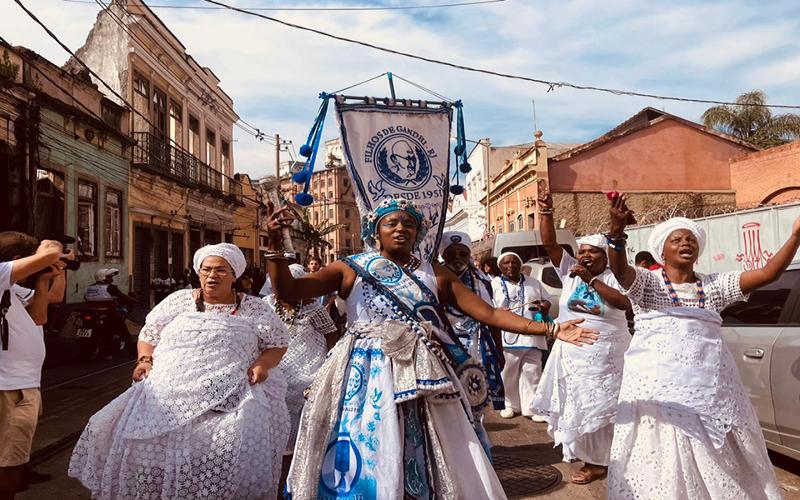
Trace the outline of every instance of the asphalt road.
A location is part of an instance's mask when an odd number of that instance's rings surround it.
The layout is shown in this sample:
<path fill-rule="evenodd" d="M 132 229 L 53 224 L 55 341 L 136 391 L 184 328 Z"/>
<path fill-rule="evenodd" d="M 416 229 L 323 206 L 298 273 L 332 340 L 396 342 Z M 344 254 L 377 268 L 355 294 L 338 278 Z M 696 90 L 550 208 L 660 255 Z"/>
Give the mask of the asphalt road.
<path fill-rule="evenodd" d="M 74 441 L 91 415 L 130 386 L 131 363 L 104 366 L 99 374 L 55 386 L 43 393 L 45 413 L 42 417 L 34 444 L 34 467 L 37 472 L 53 474 L 52 481 L 31 486 L 29 490 L 16 496 L 22 500 L 90 499 L 89 494 L 77 481 L 67 477 L 66 473 Z M 605 498 L 606 480 L 600 480 L 583 487 L 569 482 L 569 477 L 579 464 L 562 463 L 560 448 L 555 448 L 546 431 L 546 424 L 536 423 L 521 417 L 508 420 L 500 419 L 496 413 L 490 412 L 486 418 L 486 425 L 494 444 L 495 466 L 511 499 L 544 498 L 556 500 L 592 500 Z M 776 455 L 773 459 L 777 476 L 786 500 L 800 500 L 800 463 Z"/>

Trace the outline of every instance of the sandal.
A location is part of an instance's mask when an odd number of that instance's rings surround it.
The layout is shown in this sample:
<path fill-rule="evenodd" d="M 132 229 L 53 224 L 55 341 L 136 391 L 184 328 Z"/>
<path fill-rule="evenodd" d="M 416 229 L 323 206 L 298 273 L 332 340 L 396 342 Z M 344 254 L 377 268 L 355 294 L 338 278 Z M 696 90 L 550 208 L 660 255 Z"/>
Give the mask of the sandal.
<path fill-rule="evenodd" d="M 607 467 L 595 466 L 590 467 L 584 466 L 572 475 L 571 480 L 572 483 L 581 485 L 588 484 L 598 479 L 602 479 L 607 473 Z"/>

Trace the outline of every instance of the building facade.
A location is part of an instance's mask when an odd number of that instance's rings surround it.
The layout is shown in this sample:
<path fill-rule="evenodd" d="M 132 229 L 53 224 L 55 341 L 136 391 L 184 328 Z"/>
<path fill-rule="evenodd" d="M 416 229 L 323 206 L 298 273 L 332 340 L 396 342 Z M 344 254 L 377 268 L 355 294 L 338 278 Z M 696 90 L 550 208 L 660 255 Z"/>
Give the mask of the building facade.
<path fill-rule="evenodd" d="M 341 143 L 339 139 L 326 140 L 325 163 L 324 168 L 316 169 L 312 175 L 310 192 L 314 197 L 314 202 L 306 208 L 310 224 L 317 229 L 325 232 L 326 226 L 341 226 L 323 235 L 325 239 L 331 244 L 331 248 L 323 248 L 318 253 L 326 265 L 342 257 L 362 251 L 363 245 L 360 236 L 360 217 L 355 199 L 354 187 L 346 168 L 342 153 Z M 293 183 L 290 175 L 283 175 L 281 179 L 281 189 L 285 198 L 293 200 L 295 196 L 303 187 Z M 314 249 L 309 247 L 308 254 L 314 253 Z"/>
<path fill-rule="evenodd" d="M 795 141 L 790 143 L 760 151 L 747 154 L 730 162 L 732 188 L 736 193 L 736 204 L 738 208 L 752 208 L 758 206 L 770 204 L 782 204 L 800 201 L 800 141 Z"/>
<path fill-rule="evenodd" d="M 550 158 L 547 169 L 550 188 L 553 193 L 556 217 L 578 235 L 606 231 L 608 220 L 608 202 L 604 193 L 613 190 L 627 193 L 629 206 L 637 213 L 637 220 L 643 224 L 659 222 L 675 215 L 694 217 L 723 213 L 735 209 L 735 195 L 731 180 L 730 161 L 758 149 L 739 139 L 705 127 L 699 124 L 653 108 L 646 108 L 597 139 Z"/>
<path fill-rule="evenodd" d="M 131 136 L 136 142 L 132 154 L 127 251 L 135 257 L 131 263 L 133 288 L 141 296 L 149 296 L 149 284 L 154 277 L 178 274 L 191 266 L 190 259 L 195 250 L 204 244 L 234 241 L 235 209 L 243 206 L 242 184 L 234 178 L 233 126 L 238 119 L 231 98 L 220 89 L 218 79 L 210 69 L 199 64 L 161 20 L 141 0 L 131 0 L 125 3 L 112 2 L 109 8 L 101 11 L 85 43 L 76 54 L 133 107 L 130 117 Z M 79 68 L 77 61 L 71 59 L 66 68 Z M 118 99 L 108 92 L 109 99 Z"/>
<path fill-rule="evenodd" d="M 123 290 L 129 289 L 129 272 L 131 255 L 126 246 L 128 236 L 125 231 L 128 220 L 128 189 L 132 140 L 128 134 L 127 111 L 105 97 L 84 73 L 70 74 L 32 51 L 21 47 L 5 48 L 17 55 L 21 72 L 21 83 L 30 94 L 30 119 L 25 125 L 31 137 L 28 162 L 33 181 L 28 206 L 28 223 L 17 228 L 40 238 L 51 238 L 67 235 L 75 238 L 74 250 L 81 263 L 80 269 L 67 274 L 66 303 L 82 302 L 86 286 L 94 282 L 94 272 L 101 268 L 115 268 L 120 271 L 115 283 Z"/>

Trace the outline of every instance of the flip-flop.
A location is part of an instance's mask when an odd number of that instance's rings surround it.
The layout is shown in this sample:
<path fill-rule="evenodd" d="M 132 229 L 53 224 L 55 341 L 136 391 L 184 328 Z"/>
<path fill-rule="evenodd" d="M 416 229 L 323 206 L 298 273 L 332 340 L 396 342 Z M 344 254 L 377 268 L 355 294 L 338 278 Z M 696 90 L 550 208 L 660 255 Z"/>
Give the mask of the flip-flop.
<path fill-rule="evenodd" d="M 603 478 L 607 473 L 607 469 L 605 468 L 590 469 L 586 467 L 582 467 L 579 471 L 573 474 L 571 478 L 571 483 L 582 485 L 591 483 L 595 480 Z"/>

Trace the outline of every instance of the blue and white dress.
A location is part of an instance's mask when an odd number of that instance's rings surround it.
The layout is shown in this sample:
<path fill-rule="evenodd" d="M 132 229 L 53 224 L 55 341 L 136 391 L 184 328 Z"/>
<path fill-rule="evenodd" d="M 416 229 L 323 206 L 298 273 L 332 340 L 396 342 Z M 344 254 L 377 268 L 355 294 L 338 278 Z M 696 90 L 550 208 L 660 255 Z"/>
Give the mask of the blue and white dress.
<path fill-rule="evenodd" d="M 331 351 L 325 363 L 318 371 L 307 397 L 286 489 L 292 499 L 368 498 L 393 500 L 399 498 L 474 498 L 505 499 L 505 493 L 472 427 L 470 406 L 461 382 L 450 365 L 436 324 L 436 280 L 432 266 L 425 262 L 412 275 L 375 252 L 355 255 L 346 261 L 359 275 L 348 298 L 348 332 Z M 407 314 L 410 304 L 418 317 L 430 317 L 432 321 L 416 320 Z"/>

